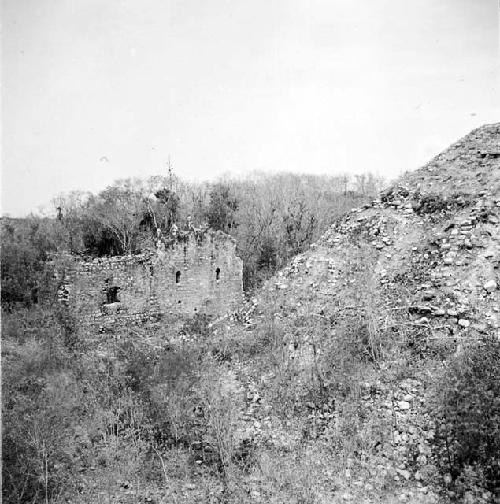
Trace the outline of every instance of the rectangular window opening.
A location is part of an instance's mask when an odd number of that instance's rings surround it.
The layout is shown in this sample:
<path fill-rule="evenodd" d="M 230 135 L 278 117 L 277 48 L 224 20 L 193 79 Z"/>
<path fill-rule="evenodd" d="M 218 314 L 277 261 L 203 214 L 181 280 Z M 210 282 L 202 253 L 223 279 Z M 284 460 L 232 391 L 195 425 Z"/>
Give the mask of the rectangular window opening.
<path fill-rule="evenodd" d="M 118 297 L 118 292 L 120 288 L 116 286 L 111 287 L 107 288 L 106 292 L 107 304 L 115 303 L 120 301 Z"/>

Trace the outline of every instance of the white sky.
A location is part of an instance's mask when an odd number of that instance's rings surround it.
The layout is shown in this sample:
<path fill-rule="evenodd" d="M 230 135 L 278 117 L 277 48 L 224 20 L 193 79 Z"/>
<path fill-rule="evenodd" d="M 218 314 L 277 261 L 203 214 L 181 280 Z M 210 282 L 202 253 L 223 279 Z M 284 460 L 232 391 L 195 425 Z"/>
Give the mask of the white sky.
<path fill-rule="evenodd" d="M 77 189 L 99 191 L 118 178 L 164 173 L 169 154 L 177 174 L 188 179 L 213 178 L 228 171 L 239 174 L 254 170 L 288 170 L 312 173 L 358 173 L 369 170 L 389 178 L 419 166 L 474 127 L 499 120 L 498 0 L 2 0 L 2 214 L 23 215 L 50 201 L 56 193 Z"/>

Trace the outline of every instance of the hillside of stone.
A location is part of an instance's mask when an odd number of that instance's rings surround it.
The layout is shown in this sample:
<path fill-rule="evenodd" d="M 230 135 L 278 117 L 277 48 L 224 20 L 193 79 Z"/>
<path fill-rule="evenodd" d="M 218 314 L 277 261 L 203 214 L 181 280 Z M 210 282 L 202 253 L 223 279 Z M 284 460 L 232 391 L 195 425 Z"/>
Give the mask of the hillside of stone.
<path fill-rule="evenodd" d="M 428 324 L 436 335 L 471 337 L 492 327 L 498 330 L 500 323 L 500 300 L 498 287 L 500 272 L 500 124 L 477 129 L 453 145 L 422 168 L 407 175 L 370 204 L 355 210 L 332 226 L 308 252 L 298 256 L 265 287 L 269 291 L 275 290 L 293 312 L 301 311 L 301 298 L 317 306 L 340 304 L 351 279 L 342 277 L 346 265 L 362 248 L 372 263 L 372 280 L 378 293 L 389 302 L 395 301 L 407 309 L 416 323 Z M 394 300 L 394 289 L 404 293 L 404 297 Z"/>
<path fill-rule="evenodd" d="M 460 353 L 464 346 L 486 334 L 500 336 L 500 123 L 472 131 L 422 168 L 403 176 L 395 185 L 382 192 L 379 198 L 341 218 L 305 253 L 298 256 L 249 301 L 236 322 L 226 318 L 214 325 L 214 336 L 224 342 L 240 325 L 245 327 L 239 349 L 230 356 L 232 369 L 247 386 L 248 410 L 239 435 L 249 441 L 298 456 L 318 480 L 304 492 L 316 495 L 311 502 L 445 502 L 455 496 L 453 489 L 443 495 L 443 483 L 432 454 L 434 427 L 427 410 L 429 384 L 439 378 L 447 359 Z M 331 460 L 326 449 L 335 440 L 351 436 L 362 444 L 341 462 Z M 345 412 L 341 398 L 350 394 L 358 400 L 354 404 L 362 413 Z M 465 502 L 490 502 L 491 493 L 467 493 Z M 351 359 L 342 354 L 346 346 L 359 355 Z M 266 497 L 259 488 L 254 495 L 266 501 Z M 350 431 L 345 422 L 360 423 Z"/>

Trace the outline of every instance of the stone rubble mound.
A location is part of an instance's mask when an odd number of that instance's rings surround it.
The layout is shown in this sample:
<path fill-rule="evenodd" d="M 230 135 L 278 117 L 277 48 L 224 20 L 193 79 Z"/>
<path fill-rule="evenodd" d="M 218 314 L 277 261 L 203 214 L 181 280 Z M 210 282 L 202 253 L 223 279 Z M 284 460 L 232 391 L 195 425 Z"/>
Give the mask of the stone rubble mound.
<path fill-rule="evenodd" d="M 323 318 L 343 310 L 363 316 L 367 299 L 377 297 L 379 304 L 372 308 L 381 319 L 388 313 L 404 314 L 409 326 L 424 329 L 431 339 L 448 342 L 458 352 L 463 343 L 486 334 L 500 336 L 500 123 L 478 128 L 437 156 L 422 168 L 406 175 L 372 202 L 351 212 L 334 223 L 310 249 L 294 258 L 289 265 L 266 283 L 258 294 L 245 305 L 237 316 L 249 332 L 260 326 L 272 300 L 275 320 L 288 322 L 288 327 L 298 327 L 301 318 L 315 316 Z M 401 463 L 395 469 L 395 478 L 413 481 L 423 493 L 436 475 L 429 448 L 434 434 L 433 426 L 425 412 L 425 384 L 417 379 L 400 381 L 396 388 L 380 382 L 367 383 L 362 398 L 367 408 L 385 411 L 388 418 L 396 417 L 398 428 L 394 430 L 392 443 Z M 314 331 L 303 330 L 284 336 L 290 354 L 307 367 L 315 350 Z M 371 285 L 355 285 L 355 289 L 366 289 L 365 305 L 345 298 L 356 281 L 349 272 L 356 271 L 355 257 L 369 260 Z M 336 412 L 329 408 L 315 409 L 313 404 L 310 417 L 320 436 L 323 426 L 336 421 Z M 260 438 L 266 438 L 266 419 L 248 428 Z M 248 391 L 254 418 L 260 406 L 259 391 Z M 268 438 L 277 443 L 275 430 L 269 428 Z M 434 502 L 429 493 L 427 502 Z M 412 466 L 407 460 L 417 461 Z"/>
<path fill-rule="evenodd" d="M 355 209 L 332 226 L 309 251 L 294 258 L 291 263 L 266 285 L 266 289 L 287 292 L 293 300 L 293 292 L 306 285 L 314 296 L 327 292 L 331 299 L 341 292 L 347 281 L 341 275 L 348 256 L 362 244 L 370 249 L 370 254 L 376 258 L 375 273 L 380 289 L 388 291 L 397 287 L 404 287 L 407 295 L 407 309 L 417 323 L 435 325 L 444 334 L 472 335 L 494 330 L 500 333 L 500 123 L 479 128 L 453 145 L 422 168 L 405 176 L 395 185 L 382 192 L 379 198 L 361 208 Z M 258 304 L 255 300 L 249 312 Z"/>

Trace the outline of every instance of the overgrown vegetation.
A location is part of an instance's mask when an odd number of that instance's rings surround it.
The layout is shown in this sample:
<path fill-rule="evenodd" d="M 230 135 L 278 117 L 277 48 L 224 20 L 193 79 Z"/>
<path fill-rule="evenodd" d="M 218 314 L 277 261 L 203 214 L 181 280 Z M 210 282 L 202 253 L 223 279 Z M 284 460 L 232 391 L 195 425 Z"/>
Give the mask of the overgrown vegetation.
<path fill-rule="evenodd" d="M 354 181 L 344 177 L 326 177 L 286 174 L 270 176 L 258 174 L 246 179 L 223 179 L 215 183 L 186 183 L 172 174 L 168 177 L 152 177 L 147 180 L 121 180 L 97 194 L 75 192 L 54 198 L 54 218 L 34 216 L 24 219 L 2 218 L 2 303 L 29 303 L 36 301 L 43 283 L 43 272 L 47 258 L 57 251 L 64 250 L 87 256 L 98 256 L 136 253 L 154 248 L 156 239 L 161 235 L 167 241 L 174 223 L 181 231 L 207 226 L 231 234 L 237 241 L 239 254 L 244 262 L 244 286 L 246 290 L 254 288 L 321 235 L 332 221 L 343 213 L 376 193 L 381 181 L 373 176 L 359 176 Z"/>
<path fill-rule="evenodd" d="M 58 324 L 52 307 L 47 307 L 26 327 L 16 322 L 16 314 L 6 314 L 3 350 L 3 502 L 58 502 L 69 498 L 72 502 L 105 501 L 102 492 L 113 495 L 124 481 L 145 498 L 148 494 L 147 485 L 162 486 L 171 475 L 165 470 L 169 458 L 182 459 L 183 454 L 189 455 L 184 469 L 187 475 L 196 476 L 197 460 L 207 475 L 219 475 L 226 488 L 231 483 L 230 476 L 238 465 L 236 444 L 233 438 L 235 415 L 240 409 L 241 391 L 228 385 L 227 372 L 205 354 L 203 344 L 182 349 L 164 344 L 162 348 L 151 349 L 135 332 L 134 337 L 108 341 L 106 353 L 94 352 L 90 348 L 65 344 L 65 328 Z M 51 317 L 53 326 L 50 334 L 36 327 L 43 321 L 39 317 Z M 85 336 L 75 327 L 79 337 Z"/>
<path fill-rule="evenodd" d="M 468 492 L 477 499 L 486 488 L 496 495 L 500 495 L 500 340 L 491 337 L 469 347 L 451 361 L 441 377 L 435 391 L 432 412 L 437 425 L 436 449 L 442 472 L 451 477 L 450 482 L 461 496 Z"/>
<path fill-rule="evenodd" d="M 260 498 L 278 502 L 319 502 L 325 495 L 325 470 L 329 488 L 345 488 L 341 475 L 356 475 L 370 482 L 367 493 L 390 494 L 396 486 L 397 460 L 391 440 L 397 424 L 393 407 L 385 412 L 372 409 L 366 399 L 393 385 L 390 373 L 380 374 L 381 367 L 390 365 L 398 377 L 407 372 L 413 354 L 412 332 L 406 329 L 405 320 L 385 309 L 373 280 L 373 267 L 362 248 L 345 265 L 348 284 L 340 303 L 322 306 L 304 303 L 290 321 L 278 315 L 292 310 L 291 300 L 268 292 L 255 330 L 245 331 L 243 325 L 212 325 L 201 315 L 174 324 L 120 329 L 104 335 L 81 330 L 71 318 L 59 313 L 60 308 L 51 304 L 3 314 L 3 498 L 5 502 L 112 502 L 131 493 L 133 501 L 148 499 L 152 502 L 184 493 L 187 484 L 198 502 L 253 502 L 251 485 L 255 483 Z M 498 489 L 499 341 L 488 340 L 463 352 L 436 380 L 436 394 L 430 413 L 437 423 L 435 453 L 445 480 L 449 473 L 457 495 L 480 493 L 487 487 L 492 495 Z M 249 401 L 267 413 L 261 420 L 285 426 L 279 437 L 262 440 L 241 430 Z M 262 378 L 257 395 L 249 399 L 245 383 Z M 376 384 L 379 376 L 385 376 L 386 384 Z"/>
<path fill-rule="evenodd" d="M 353 205 L 358 196 L 339 190 L 341 180 L 329 179 L 333 187 L 324 189 L 317 180 L 280 176 L 202 186 L 187 185 L 175 180 L 156 180 L 143 184 L 126 182 L 92 197 L 60 200 L 62 220 L 37 217 L 3 221 L 2 280 L 6 288 L 2 294 L 3 446 L 3 499 L 5 503 L 70 502 L 217 502 L 223 503 L 280 502 L 312 503 L 354 501 L 358 497 L 392 503 L 410 473 L 401 463 L 403 450 L 412 470 L 424 466 L 428 486 L 440 486 L 445 495 L 471 502 L 490 502 L 500 491 L 500 343 L 489 337 L 449 359 L 454 343 L 429 340 L 429 325 L 414 322 L 405 303 L 412 282 L 422 281 L 417 271 L 430 269 L 432 262 L 412 263 L 416 271 L 389 288 L 381 287 L 376 276 L 377 263 L 372 250 L 359 235 L 348 243 L 338 284 L 333 285 L 327 268 L 314 275 L 314 283 L 301 273 L 291 292 L 270 284 L 258 292 L 253 311 L 216 322 L 203 314 L 99 331 L 82 327 L 56 299 L 57 282 L 52 274 L 51 254 L 62 248 L 89 255 L 135 252 L 152 246 L 155 234 L 167 233 L 174 222 L 185 222 L 184 229 L 205 222 L 236 237 L 247 265 L 246 288 L 256 286 L 296 253 L 304 249 L 334 216 Z M 399 383 L 414 378 L 423 362 L 426 366 L 434 357 L 443 371 L 425 369 L 426 385 L 431 391 L 426 412 L 405 446 L 395 441 L 406 434 L 398 402 L 409 408 L 417 393 L 399 397 Z M 425 438 L 419 428 L 436 431 Z M 419 503 L 430 502 L 425 493 Z"/>
<path fill-rule="evenodd" d="M 470 206 L 473 202 L 469 194 L 454 193 L 446 197 L 437 194 L 420 196 L 420 194 L 415 194 L 414 196 L 415 200 L 414 209 L 417 214 L 421 215 L 428 214 L 433 215 L 437 218 L 441 214 Z"/>

